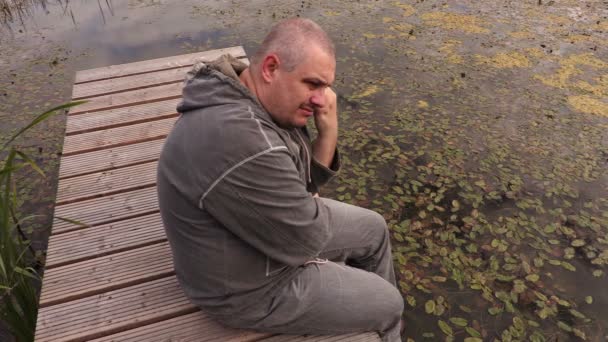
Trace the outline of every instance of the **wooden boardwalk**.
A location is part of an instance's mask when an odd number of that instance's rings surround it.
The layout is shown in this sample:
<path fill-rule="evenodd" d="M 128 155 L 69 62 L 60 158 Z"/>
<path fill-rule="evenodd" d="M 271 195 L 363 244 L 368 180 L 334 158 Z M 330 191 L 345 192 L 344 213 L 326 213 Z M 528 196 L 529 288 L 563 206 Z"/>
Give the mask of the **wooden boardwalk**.
<path fill-rule="evenodd" d="M 181 97 L 182 80 L 197 57 L 212 59 L 227 52 L 247 62 L 243 47 L 230 48 L 81 71 L 77 73 L 73 93 L 73 100 L 88 99 L 88 103 L 72 109 L 68 116 L 66 134 L 60 168 L 59 183 L 52 234 L 50 238 L 36 333 L 36 342 L 83 341 L 248 341 L 379 341 L 377 334 L 371 333 L 324 337 L 308 336 L 273 335 L 223 327 L 208 318 L 189 302 L 178 285 L 173 268 L 170 251 L 161 222 L 156 195 L 156 165 L 162 144 L 178 115 L 175 108 Z M 87 226 L 79 225 L 61 218 L 79 221 Z"/>

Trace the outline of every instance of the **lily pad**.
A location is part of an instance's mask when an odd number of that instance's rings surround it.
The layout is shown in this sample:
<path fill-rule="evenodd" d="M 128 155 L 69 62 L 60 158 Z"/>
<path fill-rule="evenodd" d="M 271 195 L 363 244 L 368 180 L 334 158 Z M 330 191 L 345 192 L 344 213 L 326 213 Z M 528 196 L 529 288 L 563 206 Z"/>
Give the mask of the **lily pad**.
<path fill-rule="evenodd" d="M 449 324 L 442 320 L 438 320 L 438 325 L 442 332 L 448 336 L 453 336 L 453 331 Z"/>
<path fill-rule="evenodd" d="M 431 314 L 434 313 L 436 306 L 436 304 L 434 300 L 428 300 L 425 304 L 425 311 L 427 314 Z"/>
<path fill-rule="evenodd" d="M 448 320 L 453 324 L 457 326 L 464 327 L 465 327 L 468 325 L 468 321 L 466 319 L 459 317 L 452 317 Z"/>

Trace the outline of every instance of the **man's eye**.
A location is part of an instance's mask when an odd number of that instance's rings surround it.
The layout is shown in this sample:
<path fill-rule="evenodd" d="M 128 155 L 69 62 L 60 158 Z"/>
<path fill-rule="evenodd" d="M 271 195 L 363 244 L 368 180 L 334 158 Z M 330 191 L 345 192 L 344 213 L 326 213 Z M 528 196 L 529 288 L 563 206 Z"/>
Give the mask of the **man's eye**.
<path fill-rule="evenodd" d="M 316 89 L 322 86 L 320 85 L 322 84 L 312 81 L 308 81 L 306 82 L 311 89 Z"/>

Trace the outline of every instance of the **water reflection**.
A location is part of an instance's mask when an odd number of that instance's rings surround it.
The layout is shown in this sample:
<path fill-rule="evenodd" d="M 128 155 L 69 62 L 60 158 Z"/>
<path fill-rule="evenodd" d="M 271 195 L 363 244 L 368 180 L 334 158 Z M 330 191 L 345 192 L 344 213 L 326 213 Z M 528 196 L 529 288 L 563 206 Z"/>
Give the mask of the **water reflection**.
<path fill-rule="evenodd" d="M 51 11 L 49 7 L 56 9 L 61 19 L 68 17 L 74 29 L 78 27 L 78 23 L 77 18 L 74 12 L 72 3 L 68 0 L 57 0 L 53 1 L 45 0 L 0 0 L 0 34 L 4 31 L 14 37 L 14 32 L 27 32 L 36 27 L 37 22 L 31 20 L 39 13 L 46 15 L 50 15 Z M 97 6 L 88 6 L 97 10 L 96 14 L 100 17 L 105 26 L 107 23 L 106 16 L 114 16 L 114 12 L 113 5 L 111 0 L 96 0 Z"/>

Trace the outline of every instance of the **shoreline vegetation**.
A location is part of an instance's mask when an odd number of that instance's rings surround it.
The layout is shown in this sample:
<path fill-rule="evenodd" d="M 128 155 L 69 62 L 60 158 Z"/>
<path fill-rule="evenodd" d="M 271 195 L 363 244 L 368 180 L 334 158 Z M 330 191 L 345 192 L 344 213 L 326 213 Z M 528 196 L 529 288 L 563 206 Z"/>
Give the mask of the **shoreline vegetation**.
<path fill-rule="evenodd" d="M 0 308 L 0 319 L 6 324 L 8 329 L 19 342 L 28 342 L 34 340 L 38 307 L 38 299 L 41 279 L 38 273 L 43 266 L 36 258 L 36 254 L 28 237 L 28 225 L 35 216 L 27 213 L 20 213 L 18 209 L 19 195 L 19 190 L 23 184 L 17 184 L 15 175 L 21 170 L 30 167 L 42 177 L 46 177 L 44 172 L 31 157 L 12 144 L 17 139 L 25 132 L 54 115 L 64 110 L 80 104 L 86 101 L 68 103 L 53 108 L 39 115 L 26 126 L 10 137 L 0 148 L 0 154 L 3 158 L 0 162 Z"/>
<path fill-rule="evenodd" d="M 0 23 L 4 24 L 8 22 L 13 22 L 17 20 L 23 22 L 24 18 L 29 12 L 31 7 L 34 3 L 38 3 L 44 6 L 47 4 L 47 0 L 0 0 Z"/>

